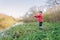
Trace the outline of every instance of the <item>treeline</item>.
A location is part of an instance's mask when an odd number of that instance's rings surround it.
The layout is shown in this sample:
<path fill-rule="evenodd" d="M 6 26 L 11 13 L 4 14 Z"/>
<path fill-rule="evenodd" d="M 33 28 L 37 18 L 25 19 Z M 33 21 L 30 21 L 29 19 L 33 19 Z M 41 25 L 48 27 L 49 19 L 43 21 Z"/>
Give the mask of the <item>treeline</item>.
<path fill-rule="evenodd" d="M 44 13 L 43 14 L 43 21 L 46 22 L 53 22 L 60 21 L 60 6 L 56 6 L 52 8 L 50 8 Z M 27 14 L 23 17 L 23 21 L 26 22 L 32 22 L 36 21 L 36 18 L 34 18 L 34 14 L 35 15 L 39 12 L 34 11 L 33 10 L 31 14 L 25 13 Z"/>

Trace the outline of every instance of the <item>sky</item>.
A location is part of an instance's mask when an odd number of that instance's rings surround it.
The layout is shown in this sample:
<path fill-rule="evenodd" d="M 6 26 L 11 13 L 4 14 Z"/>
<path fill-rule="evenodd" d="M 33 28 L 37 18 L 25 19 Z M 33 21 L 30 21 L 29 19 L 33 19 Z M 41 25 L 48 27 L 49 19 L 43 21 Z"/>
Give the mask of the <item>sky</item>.
<path fill-rule="evenodd" d="M 25 14 L 29 9 L 30 8 L 34 6 L 39 6 L 43 5 L 41 6 L 45 5 L 46 0 L 0 0 L 0 13 L 4 14 L 15 17 L 16 18 L 18 18 L 25 15 Z"/>

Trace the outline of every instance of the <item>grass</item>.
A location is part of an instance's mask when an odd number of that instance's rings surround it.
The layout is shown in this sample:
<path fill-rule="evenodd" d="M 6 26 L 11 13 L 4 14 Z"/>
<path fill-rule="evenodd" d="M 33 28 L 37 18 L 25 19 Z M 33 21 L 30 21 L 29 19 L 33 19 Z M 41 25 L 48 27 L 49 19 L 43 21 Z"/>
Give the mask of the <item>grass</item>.
<path fill-rule="evenodd" d="M 0 33 L 0 40 L 60 40 L 60 22 L 50 23 L 44 22 L 43 25 L 44 30 L 39 30 L 38 22 L 33 22 L 35 23 L 28 23 L 21 25 L 16 25 L 16 27 L 13 27 L 8 30 L 4 32 Z"/>

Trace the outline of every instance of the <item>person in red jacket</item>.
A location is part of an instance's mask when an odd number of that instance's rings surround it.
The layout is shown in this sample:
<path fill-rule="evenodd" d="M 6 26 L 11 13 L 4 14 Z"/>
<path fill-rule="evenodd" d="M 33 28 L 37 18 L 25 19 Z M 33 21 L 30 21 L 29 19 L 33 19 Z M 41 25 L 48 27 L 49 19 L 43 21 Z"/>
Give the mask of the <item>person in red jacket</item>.
<path fill-rule="evenodd" d="M 43 27 L 42 26 L 43 18 L 42 11 L 39 11 L 39 14 L 35 16 L 34 17 L 38 19 L 39 24 L 39 28 L 42 29 Z"/>

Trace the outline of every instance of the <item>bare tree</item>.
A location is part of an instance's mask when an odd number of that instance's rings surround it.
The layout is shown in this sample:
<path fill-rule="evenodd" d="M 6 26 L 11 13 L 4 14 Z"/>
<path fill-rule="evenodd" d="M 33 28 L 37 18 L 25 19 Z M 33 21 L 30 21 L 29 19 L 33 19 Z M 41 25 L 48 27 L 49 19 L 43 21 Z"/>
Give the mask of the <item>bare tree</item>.
<path fill-rule="evenodd" d="M 57 5 L 60 5 L 60 0 L 47 0 L 47 3 L 48 7 L 53 7 Z"/>
<path fill-rule="evenodd" d="M 35 21 L 34 15 L 36 15 L 38 11 L 37 12 L 38 8 L 34 6 L 35 7 L 31 7 L 29 11 L 25 14 L 24 19 L 25 22 L 28 22 Z"/>
<path fill-rule="evenodd" d="M 57 21 L 57 20 L 60 20 L 60 16 L 59 15 L 60 15 L 60 12 L 59 11 L 60 11 L 60 0 L 47 0 L 48 7 L 49 7 L 47 11 L 47 13 L 46 16 L 48 17 L 47 19 L 49 19 L 50 21 L 52 20 L 52 21 Z M 51 17 L 51 20 L 50 20 Z M 48 16 L 47 15 L 48 14 Z M 50 17 L 50 18 L 49 18 Z"/>

